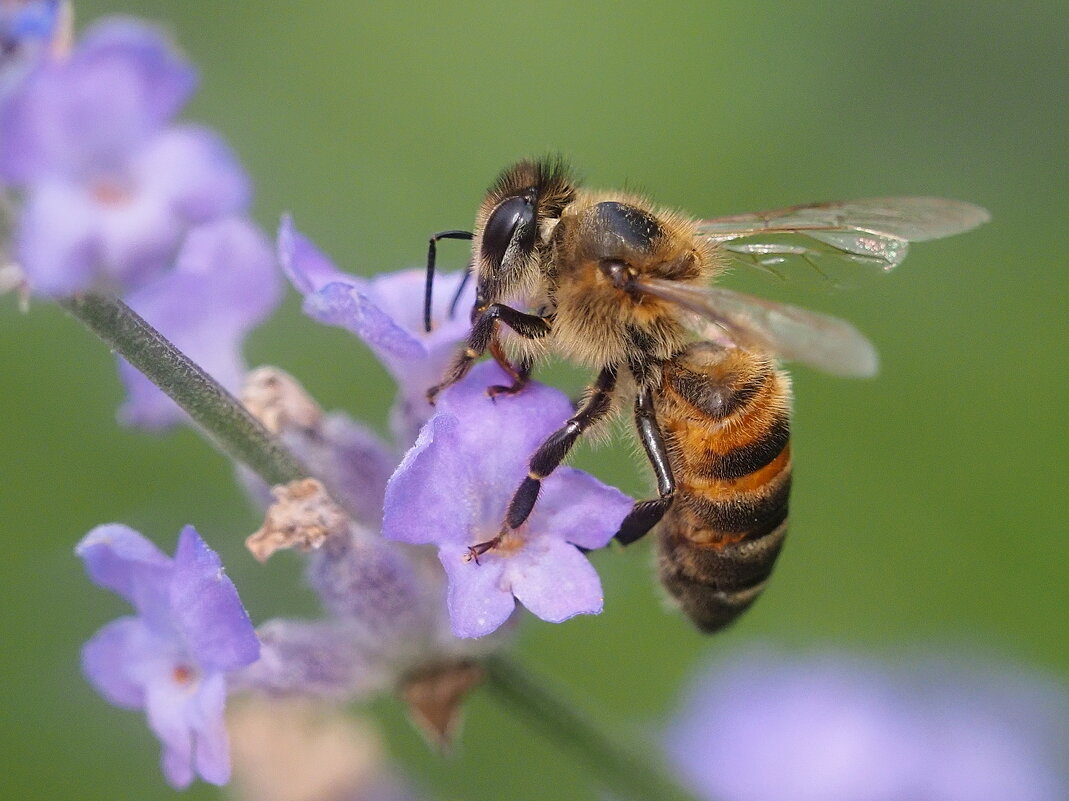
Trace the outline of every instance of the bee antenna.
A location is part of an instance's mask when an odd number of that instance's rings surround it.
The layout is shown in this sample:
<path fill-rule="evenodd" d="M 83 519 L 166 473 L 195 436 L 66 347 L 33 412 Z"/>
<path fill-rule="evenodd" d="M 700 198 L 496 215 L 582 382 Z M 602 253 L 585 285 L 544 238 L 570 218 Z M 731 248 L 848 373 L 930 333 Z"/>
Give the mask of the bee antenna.
<path fill-rule="evenodd" d="M 467 265 L 450 304 L 448 315 L 450 319 L 455 316 L 456 308 L 467 284 L 471 277 L 474 266 L 473 262 L 469 261 Z"/>
<path fill-rule="evenodd" d="M 471 240 L 473 236 L 472 232 L 459 230 L 449 230 L 436 233 L 430 237 L 427 258 L 424 306 L 424 328 L 428 334 L 431 330 L 432 306 L 432 298 L 436 256 L 437 242 L 442 239 L 450 239 Z M 461 287 L 466 280 L 467 272 Z M 454 299 L 453 306 L 458 302 Z"/>

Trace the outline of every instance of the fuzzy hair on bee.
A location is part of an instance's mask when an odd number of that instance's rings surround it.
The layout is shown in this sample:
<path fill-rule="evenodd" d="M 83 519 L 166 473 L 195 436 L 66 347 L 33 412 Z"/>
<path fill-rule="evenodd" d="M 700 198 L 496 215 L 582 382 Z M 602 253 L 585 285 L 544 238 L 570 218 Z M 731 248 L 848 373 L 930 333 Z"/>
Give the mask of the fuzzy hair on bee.
<path fill-rule="evenodd" d="M 505 170 L 487 192 L 477 212 L 473 233 L 445 232 L 435 237 L 471 238 L 476 294 L 469 339 L 429 398 L 464 377 L 475 360 L 488 351 L 513 378 L 512 385 L 489 388 L 493 396 L 521 392 L 537 362 L 550 353 L 597 372 L 574 414 L 531 455 L 528 474 L 509 501 L 498 536 L 469 548 L 476 559 L 510 538 L 524 536 L 521 527 L 536 504 L 542 481 L 565 459 L 575 442 L 630 402 L 636 434 L 656 478 L 657 497 L 636 503 L 615 536 L 620 544 L 634 543 L 659 524 L 658 564 L 662 583 L 699 629 L 711 633 L 733 621 L 764 589 L 786 533 L 791 476 L 789 376 L 776 366 L 777 357 L 795 359 L 839 375 L 862 376 L 875 373 L 875 349 L 856 329 L 841 320 L 712 286 L 730 259 L 843 257 L 852 263 L 876 262 L 885 272 L 903 259 L 908 241 L 936 238 L 970 229 L 989 219 L 986 211 L 970 204 L 933 198 L 886 198 L 802 206 L 703 221 L 656 206 L 639 194 L 581 189 L 559 158 L 519 162 Z M 433 269 L 433 237 L 428 262 L 428 310 Z M 812 244 L 783 243 L 784 236 L 804 239 Z"/>

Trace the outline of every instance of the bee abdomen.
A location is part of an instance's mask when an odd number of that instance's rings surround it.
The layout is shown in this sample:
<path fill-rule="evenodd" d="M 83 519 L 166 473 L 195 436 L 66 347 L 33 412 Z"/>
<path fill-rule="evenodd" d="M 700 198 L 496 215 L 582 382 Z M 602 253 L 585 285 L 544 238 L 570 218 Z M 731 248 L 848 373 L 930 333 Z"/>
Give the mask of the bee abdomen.
<path fill-rule="evenodd" d="M 665 432 L 677 485 L 677 496 L 660 529 L 660 572 L 663 583 L 689 617 L 704 631 L 714 631 L 728 624 L 754 601 L 767 582 L 787 531 L 791 468 L 789 438 L 789 379 L 767 359 L 741 350 L 723 348 L 710 342 L 690 345 L 666 366 L 657 412 Z"/>
<path fill-rule="evenodd" d="M 672 530 L 670 522 L 665 526 L 659 539 L 659 570 L 662 583 L 684 612 L 701 630 L 711 633 L 726 626 L 751 605 L 765 587 L 787 531 L 787 522 L 785 518 L 778 526 L 759 538 L 745 540 L 720 547 L 698 544 Z"/>

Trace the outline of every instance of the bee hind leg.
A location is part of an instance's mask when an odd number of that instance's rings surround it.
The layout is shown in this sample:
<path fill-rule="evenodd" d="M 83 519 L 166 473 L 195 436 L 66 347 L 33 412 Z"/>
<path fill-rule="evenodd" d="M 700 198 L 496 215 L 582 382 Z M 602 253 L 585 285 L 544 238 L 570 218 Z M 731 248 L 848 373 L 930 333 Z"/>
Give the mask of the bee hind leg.
<path fill-rule="evenodd" d="M 647 387 L 641 390 L 635 402 L 635 419 L 637 431 L 657 479 L 659 498 L 637 502 L 622 522 L 614 538 L 623 545 L 631 544 L 644 536 L 659 522 L 673 502 L 675 493 L 675 482 L 663 437 L 656 419 L 651 390 Z"/>
<path fill-rule="evenodd" d="M 612 407 L 612 396 L 616 386 L 617 370 L 615 364 L 603 369 L 592 386 L 589 395 L 576 413 L 565 424 L 546 439 L 531 458 L 528 477 L 521 483 L 510 502 L 505 521 L 506 531 L 519 528 L 527 519 L 533 509 L 541 488 L 541 483 L 563 460 L 574 443 L 584 431 L 608 414 Z"/>

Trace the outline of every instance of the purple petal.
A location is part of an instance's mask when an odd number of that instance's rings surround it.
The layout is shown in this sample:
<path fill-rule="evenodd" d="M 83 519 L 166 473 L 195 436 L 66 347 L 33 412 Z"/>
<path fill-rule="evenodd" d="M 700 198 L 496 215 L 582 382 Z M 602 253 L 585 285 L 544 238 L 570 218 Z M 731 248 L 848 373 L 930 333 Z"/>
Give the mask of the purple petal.
<path fill-rule="evenodd" d="M 975 665 L 960 664 L 951 671 L 922 663 L 884 667 L 864 658 L 832 653 L 799 657 L 753 649 L 708 672 L 695 684 L 680 707 L 684 710 L 669 732 L 666 743 L 669 756 L 700 797 L 766 801 L 788 797 L 800 801 L 846 798 L 861 801 L 997 801 L 1011 796 L 1016 801 L 1053 801 L 1066 797 L 1069 784 L 1063 758 L 1069 739 L 1065 718 L 1068 697 L 1064 688 L 1033 686 L 1004 707 L 996 687 L 1025 687 L 1031 682 L 1023 673 L 993 672 L 996 682 L 979 681 Z"/>
<path fill-rule="evenodd" d="M 239 390 L 246 368 L 239 349 L 244 336 L 272 311 L 280 298 L 280 286 L 267 240 L 254 226 L 240 218 L 229 218 L 194 229 L 186 239 L 173 272 L 129 295 L 126 302 L 198 365 L 233 393 Z M 120 374 L 130 394 L 119 415 L 123 422 L 155 430 L 185 419 L 183 412 L 166 396 L 126 362 L 120 360 Z"/>
<path fill-rule="evenodd" d="M 36 70 L 0 110 L 0 176 L 17 185 L 51 174 L 90 176 L 95 171 L 113 169 L 177 113 L 195 87 L 196 76 L 189 64 L 175 54 L 168 40 L 159 30 L 131 19 L 116 19 L 97 24 L 84 35 L 80 45 L 65 63 Z"/>
<path fill-rule="evenodd" d="M 590 550 L 601 548 L 609 543 L 633 505 L 633 499 L 616 489 L 606 485 L 591 475 L 571 467 L 561 466 L 544 481 L 543 489 L 531 518 L 530 527 L 532 531 L 552 532 L 553 536 Z"/>
<path fill-rule="evenodd" d="M 465 337 L 470 327 L 469 313 L 474 302 L 474 281 L 470 279 L 454 306 L 453 300 L 464 274 L 459 272 L 435 274 L 432 310 L 432 329 L 429 334 L 425 332 L 423 315 L 426 280 L 426 272 L 422 269 L 411 269 L 374 276 L 367 294 L 374 303 L 398 325 L 423 340 L 429 353 L 438 345 L 445 344 L 450 350 Z"/>
<path fill-rule="evenodd" d="M 478 638 L 492 633 L 508 620 L 515 607 L 515 601 L 506 579 L 506 559 L 492 558 L 476 563 L 465 559 L 467 548 L 459 545 L 444 545 L 439 552 L 439 557 L 449 580 L 447 603 L 453 634 L 461 638 Z"/>
<path fill-rule="evenodd" d="M 168 680 L 162 680 L 148 685 L 146 696 L 146 715 L 150 728 L 162 745 L 161 767 L 168 784 L 177 789 L 183 789 L 189 786 L 194 778 L 192 761 L 193 743 L 187 708 L 190 702 L 189 688 Z"/>
<path fill-rule="evenodd" d="M 367 280 L 339 271 L 325 254 L 321 251 L 305 236 L 297 230 L 290 215 L 286 214 L 281 218 L 277 241 L 278 258 L 284 273 L 299 292 L 303 295 L 313 294 L 328 284 L 337 283 L 349 284 L 358 290 L 367 288 Z"/>
<path fill-rule="evenodd" d="M 424 347 L 414 336 L 397 324 L 368 297 L 349 282 L 334 282 L 326 285 L 305 300 L 304 309 L 307 314 L 320 322 L 345 328 L 360 336 L 379 356 L 390 369 L 399 363 L 420 358 L 426 353 Z"/>
<path fill-rule="evenodd" d="M 176 624 L 198 666 L 205 672 L 234 670 L 255 661 L 259 655 L 259 643 L 252 625 L 233 584 L 224 572 L 218 555 L 207 546 L 192 526 L 186 526 L 180 534 L 170 588 L 170 597 Z"/>
<path fill-rule="evenodd" d="M 81 663 L 83 674 L 96 690 L 110 703 L 116 706 L 133 709 L 143 708 L 145 704 L 144 687 L 128 674 L 127 668 L 131 654 L 139 647 L 134 642 L 145 637 L 144 624 L 139 618 L 125 617 L 111 622 L 100 629 L 82 648 Z"/>
<path fill-rule="evenodd" d="M 441 414 L 432 418 L 422 430 L 414 446 L 407 453 L 388 483 L 385 495 L 382 534 L 388 539 L 417 544 L 448 541 L 468 542 L 473 515 L 469 504 L 478 503 L 480 499 L 457 494 L 457 487 L 465 487 L 468 461 L 464 453 L 457 449 L 457 420 L 449 415 Z"/>
<path fill-rule="evenodd" d="M 225 678 L 221 673 L 204 677 L 189 704 L 186 715 L 193 735 L 193 758 L 195 771 L 203 780 L 216 785 L 225 785 L 230 779 L 230 763 L 228 739 L 224 716 L 227 695 Z"/>
<path fill-rule="evenodd" d="M 168 129 L 152 139 L 133 159 L 130 168 L 132 179 L 142 192 L 165 199 L 169 210 L 188 224 L 204 223 L 216 218 L 244 212 L 251 193 L 248 178 L 234 154 L 217 133 L 199 126 L 186 125 Z"/>
<path fill-rule="evenodd" d="M 496 494 L 501 516 L 512 492 L 527 473 L 528 460 L 542 442 L 573 414 L 571 404 L 561 391 L 533 381 L 519 394 L 491 399 L 485 391 L 489 386 L 512 383 L 510 378 L 494 362 L 484 362 L 475 366 L 467 378 L 443 392 L 437 402 L 439 413 L 452 415 L 458 419 L 458 461 L 475 462 L 474 475 L 481 477 L 483 494 Z"/>
<path fill-rule="evenodd" d="M 60 0 L 18 0 L 0 4 L 0 41 L 5 43 L 23 38 L 50 39 L 56 26 L 59 15 Z"/>
<path fill-rule="evenodd" d="M 100 246 L 97 237 L 99 226 L 99 211 L 81 187 L 63 181 L 44 181 L 34 186 L 26 194 L 16 233 L 16 250 L 18 259 L 33 290 L 51 296 L 69 295 L 88 287 L 94 279 L 100 260 Z"/>
<path fill-rule="evenodd" d="M 599 577 L 587 558 L 572 545 L 549 536 L 540 535 L 534 537 L 506 560 L 506 575 L 516 599 L 537 617 L 552 623 L 558 623 L 580 614 L 598 614 L 602 611 L 604 599 Z"/>
<path fill-rule="evenodd" d="M 98 585 L 116 593 L 136 607 L 144 603 L 146 588 L 156 588 L 167 579 L 172 568 L 170 559 L 151 542 L 129 527 L 119 524 L 106 524 L 93 529 L 76 545 L 75 552 L 83 561 L 90 579 Z"/>
<path fill-rule="evenodd" d="M 9 96 L 39 62 L 47 56 L 49 46 L 62 34 L 61 18 L 65 15 L 61 10 L 59 0 L 17 0 L 13 2 L 0 2 L 0 105 Z"/>

